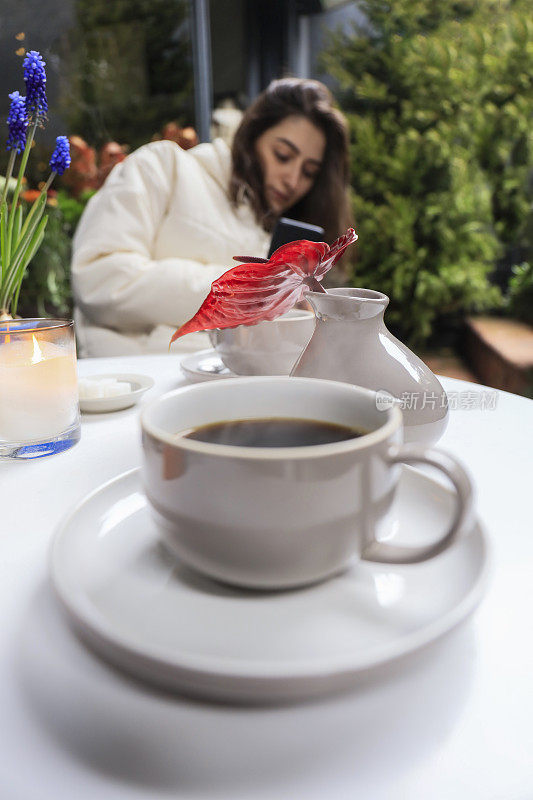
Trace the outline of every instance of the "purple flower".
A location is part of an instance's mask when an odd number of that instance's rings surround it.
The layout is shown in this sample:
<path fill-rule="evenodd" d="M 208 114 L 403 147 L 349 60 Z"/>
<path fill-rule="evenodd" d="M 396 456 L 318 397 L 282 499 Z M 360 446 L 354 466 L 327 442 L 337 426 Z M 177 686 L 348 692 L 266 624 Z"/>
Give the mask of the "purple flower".
<path fill-rule="evenodd" d="M 56 139 L 56 146 L 49 163 L 51 170 L 59 175 L 63 174 L 65 170 L 69 167 L 71 162 L 69 141 L 67 136 L 58 136 Z"/>
<path fill-rule="evenodd" d="M 29 51 L 26 56 L 23 63 L 24 71 L 24 79 L 26 86 L 26 110 L 29 122 L 37 121 L 41 122 L 46 119 L 48 108 L 46 96 L 46 82 L 45 63 L 38 51 Z"/>
<path fill-rule="evenodd" d="M 8 95 L 11 103 L 7 121 L 9 128 L 9 133 L 6 146 L 7 150 L 15 149 L 19 153 L 23 151 L 26 143 L 27 118 L 26 111 L 25 98 L 16 91 Z"/>

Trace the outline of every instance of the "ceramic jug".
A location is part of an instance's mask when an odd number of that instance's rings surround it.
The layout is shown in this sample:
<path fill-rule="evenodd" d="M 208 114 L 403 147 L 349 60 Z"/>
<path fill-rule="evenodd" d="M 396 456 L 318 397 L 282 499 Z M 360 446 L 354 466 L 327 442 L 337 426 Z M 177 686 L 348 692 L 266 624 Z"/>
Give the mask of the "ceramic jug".
<path fill-rule="evenodd" d="M 336 288 L 323 292 L 309 292 L 306 296 L 315 311 L 316 321 L 313 335 L 290 374 L 295 376 L 322 378 L 355 384 L 378 392 L 376 403 L 383 406 L 398 401 L 404 416 L 405 442 L 435 443 L 444 432 L 448 421 L 448 406 L 446 394 L 439 381 L 426 364 L 388 331 L 384 322 L 384 313 L 390 299 L 380 292 L 358 288 Z"/>

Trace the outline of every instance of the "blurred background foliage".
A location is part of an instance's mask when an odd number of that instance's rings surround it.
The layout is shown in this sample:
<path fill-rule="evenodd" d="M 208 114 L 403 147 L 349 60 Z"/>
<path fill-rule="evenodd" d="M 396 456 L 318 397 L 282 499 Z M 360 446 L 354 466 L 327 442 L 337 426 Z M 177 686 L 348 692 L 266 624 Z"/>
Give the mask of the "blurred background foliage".
<path fill-rule="evenodd" d="M 154 132 L 171 119 L 185 125 L 194 121 L 194 94 L 188 0 L 75 0 L 75 23 L 61 39 L 58 48 L 64 78 L 61 93 L 60 109 L 70 132 L 79 135 L 96 148 L 111 140 L 128 143 L 133 150 L 150 140 Z"/>
<path fill-rule="evenodd" d="M 111 167 L 122 158 L 108 149 L 126 153 L 156 138 L 173 138 L 181 143 L 181 127 L 194 123 L 194 94 L 189 0 L 78 0 L 74 1 L 72 23 L 57 37 L 53 52 L 46 55 L 49 70 L 55 70 L 55 62 L 60 63 L 58 100 L 48 115 L 61 117 L 71 138 L 72 166 L 53 186 L 60 192 L 50 191 L 46 212 L 49 217 L 43 243 L 30 265 L 21 289 L 18 313 L 24 316 L 72 316 L 70 281 L 71 240 L 85 204 L 94 191 L 88 188 L 101 185 Z M 29 203 L 33 190 L 40 187 L 49 174 L 48 161 L 52 150 L 38 133 L 26 173 L 26 196 Z M 17 35 L 20 59 L 32 45 L 22 33 Z M 8 154 L 1 153 L 0 170 L 4 173 Z M 173 131 L 166 135 L 164 128 L 170 122 Z M 23 85 L 14 87 L 23 91 Z"/>
<path fill-rule="evenodd" d="M 507 300 L 509 313 L 514 318 L 533 325 L 533 260 L 518 265 L 514 265 L 512 269 L 512 276 L 509 282 L 509 290 Z"/>
<path fill-rule="evenodd" d="M 362 6 L 367 22 L 334 34 L 323 57 L 323 66 L 339 83 L 338 99 L 350 122 L 353 205 L 360 243 L 351 277 L 353 284 L 378 289 L 392 297 L 388 319 L 401 337 L 417 345 L 431 336 L 439 319 L 453 320 L 466 312 L 501 307 L 500 288 L 505 290 L 513 265 L 521 262 L 525 253 L 519 242 L 531 202 L 527 183 L 533 167 L 533 23 L 530 0 L 442 0 L 436 4 L 419 0 L 371 1 Z"/>
<path fill-rule="evenodd" d="M 350 125 L 353 206 L 359 237 L 355 260 L 342 282 L 382 290 L 392 298 L 386 320 L 399 337 L 417 346 L 454 334 L 466 313 L 484 310 L 506 313 L 531 322 L 533 285 L 533 23 L 530 0 L 397 0 L 360 2 L 366 19 L 332 35 L 322 57 L 322 69 L 337 83 L 336 95 Z M 60 108 L 69 133 L 83 139 L 76 150 L 80 168 L 71 168 L 49 208 L 50 217 L 44 241 L 29 270 L 21 294 L 21 314 L 70 314 L 72 309 L 69 280 L 71 238 L 90 192 L 82 187 L 96 186 L 104 165 L 102 154 L 110 142 L 125 153 L 157 137 L 181 139 L 163 128 L 174 119 L 178 127 L 194 124 L 194 98 L 188 0 L 76 0 L 74 23 L 60 38 L 56 49 L 61 63 Z M 29 159 L 28 186 L 36 189 L 47 171 L 48 152 Z"/>

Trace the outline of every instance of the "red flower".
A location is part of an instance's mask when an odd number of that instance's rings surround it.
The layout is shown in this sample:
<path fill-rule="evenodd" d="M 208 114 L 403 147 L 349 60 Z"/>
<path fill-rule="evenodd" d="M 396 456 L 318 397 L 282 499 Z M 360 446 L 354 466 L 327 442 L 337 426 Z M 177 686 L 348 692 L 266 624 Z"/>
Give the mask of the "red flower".
<path fill-rule="evenodd" d="M 331 247 L 323 242 L 318 243 L 305 240 L 296 241 L 283 246 L 274 252 L 269 260 L 254 259 L 229 270 L 212 283 L 211 291 L 195 315 L 174 333 L 171 343 L 183 335 L 197 331 L 233 327 L 243 324 L 252 325 L 264 320 L 273 320 L 294 306 L 307 291 L 324 291 L 319 282 L 327 271 L 339 260 L 347 246 L 359 238 L 351 227 L 344 236 L 337 239 Z M 236 260 L 245 260 L 238 256 Z"/>
<path fill-rule="evenodd" d="M 75 197 L 79 197 L 85 190 L 97 190 L 102 186 L 113 167 L 125 159 L 127 148 L 115 142 L 108 142 L 102 146 L 97 157 L 95 150 L 91 147 L 79 136 L 69 136 L 72 160 L 71 166 L 62 179 L 63 185 L 68 186 Z"/>
<path fill-rule="evenodd" d="M 198 137 L 194 128 L 190 127 L 181 128 L 176 122 L 169 122 L 162 128 L 162 138 L 165 140 L 170 140 L 176 142 L 182 149 L 187 150 L 198 144 Z"/>
<path fill-rule="evenodd" d="M 38 189 L 27 189 L 21 193 L 21 199 L 30 204 L 39 198 L 41 193 Z"/>

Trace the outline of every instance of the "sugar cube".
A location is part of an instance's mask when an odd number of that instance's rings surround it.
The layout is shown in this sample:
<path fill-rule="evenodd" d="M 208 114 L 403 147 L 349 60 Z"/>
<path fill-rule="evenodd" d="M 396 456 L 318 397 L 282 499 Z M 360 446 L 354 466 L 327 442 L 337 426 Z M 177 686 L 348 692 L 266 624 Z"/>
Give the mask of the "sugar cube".
<path fill-rule="evenodd" d="M 80 378 L 78 382 L 80 400 L 86 400 L 98 399 L 119 396 L 132 392 L 132 385 L 126 381 L 120 381 L 115 378 L 89 378 Z"/>

